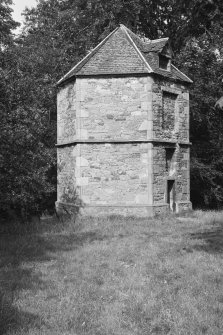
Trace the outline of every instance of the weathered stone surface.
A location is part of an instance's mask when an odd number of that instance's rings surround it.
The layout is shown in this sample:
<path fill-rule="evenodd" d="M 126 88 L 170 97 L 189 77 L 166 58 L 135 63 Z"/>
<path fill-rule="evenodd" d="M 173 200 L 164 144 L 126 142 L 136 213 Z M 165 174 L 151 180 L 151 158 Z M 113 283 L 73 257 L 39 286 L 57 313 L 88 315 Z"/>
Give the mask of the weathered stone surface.
<path fill-rule="evenodd" d="M 190 148 L 178 145 L 173 149 L 174 151 L 173 155 L 169 169 L 167 169 L 166 158 L 166 151 L 167 145 L 155 144 L 153 152 L 153 164 L 154 168 L 153 179 L 153 200 L 154 204 L 166 202 L 167 196 L 167 180 L 170 178 L 175 181 L 175 189 L 176 203 L 184 201 L 189 202 L 190 193 L 189 182 L 189 149 Z"/>
<path fill-rule="evenodd" d="M 60 88 L 58 92 L 57 99 L 57 142 L 60 143 L 71 141 L 75 139 L 76 137 L 76 83 L 70 83 L 64 87 Z"/>
<path fill-rule="evenodd" d="M 189 142 L 189 94 L 187 90 L 183 85 L 177 84 L 171 84 L 171 82 L 156 79 L 152 89 L 153 93 L 153 136 L 158 139 L 175 140 Z"/>
<path fill-rule="evenodd" d="M 57 151 L 57 192 L 58 198 L 57 196 L 58 201 L 64 202 L 68 202 L 68 203 L 76 201 L 76 197 L 78 196 L 79 190 L 77 187 L 76 183 L 76 179 L 75 175 L 77 171 L 76 170 L 76 157 L 77 156 L 73 155 L 74 149 L 76 152 L 77 148 L 75 147 L 66 147 L 64 148 L 58 148 Z"/>
<path fill-rule="evenodd" d="M 69 146 L 58 147 L 58 199 L 57 206 L 74 206 L 77 202 L 83 206 L 82 211 L 84 215 L 99 215 L 114 214 L 144 216 L 151 216 L 168 211 L 168 181 L 174 184 L 175 209 L 179 211 L 191 208 L 190 198 L 189 149 L 189 97 L 186 86 L 154 78 L 148 75 L 147 77 L 134 76 L 106 78 L 96 77 L 92 78 L 78 77 L 74 83 L 69 83 L 58 92 L 58 144 L 69 142 Z M 70 143 L 75 140 L 80 143 Z"/>
<path fill-rule="evenodd" d="M 192 81 L 168 61 L 170 66 L 165 70 L 159 67 L 159 59 L 160 55 L 171 57 L 171 51 L 166 39 L 146 43 L 122 25 L 110 34 L 90 53 L 59 81 L 58 96 L 58 131 L 57 135 L 58 151 L 58 196 L 57 207 L 63 210 L 67 208 L 77 214 L 77 207 L 81 207 L 83 214 L 100 215 L 115 214 L 145 216 L 151 216 L 171 210 L 181 211 L 191 208 L 189 195 L 190 191 L 189 142 L 189 98 L 188 85 Z"/>
<path fill-rule="evenodd" d="M 76 133 L 77 139 L 104 140 L 138 140 L 147 138 L 147 132 L 151 130 L 147 124 L 148 114 L 147 108 L 151 103 L 150 99 L 152 86 L 153 81 L 151 77 L 125 77 L 121 78 L 77 78 L 77 104 L 81 110 L 77 112 Z M 82 92 L 84 89 L 84 95 Z"/>
<path fill-rule="evenodd" d="M 88 183 L 82 187 L 82 194 L 87 195 L 91 200 L 91 204 L 124 204 L 133 204 L 140 202 L 135 200 L 141 198 L 142 203 L 147 203 L 148 193 L 148 173 L 147 164 L 142 162 L 142 158 L 145 154 L 145 149 L 142 144 L 133 145 L 131 144 L 112 144 L 108 146 L 104 144 L 84 144 L 81 148 L 81 156 L 89 162 L 90 166 L 81 167 L 81 176 L 88 179 Z"/>

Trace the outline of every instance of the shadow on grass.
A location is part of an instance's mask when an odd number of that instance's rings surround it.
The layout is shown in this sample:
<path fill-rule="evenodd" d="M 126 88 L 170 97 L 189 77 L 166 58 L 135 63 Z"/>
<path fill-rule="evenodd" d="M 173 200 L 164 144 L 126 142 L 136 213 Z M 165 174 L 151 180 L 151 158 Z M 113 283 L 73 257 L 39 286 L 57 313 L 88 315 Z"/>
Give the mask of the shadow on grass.
<path fill-rule="evenodd" d="M 193 233 L 190 235 L 192 239 L 194 239 L 198 241 L 198 243 L 193 246 L 193 249 L 200 251 L 204 251 L 210 253 L 223 253 L 223 222 L 219 223 L 218 221 L 218 224 L 209 229 L 203 230 L 199 232 Z"/>
<path fill-rule="evenodd" d="M 8 292 L 5 292 L 4 294 L 0 292 L 0 335 L 9 334 L 10 331 L 17 330 L 28 331 L 30 327 L 31 328 L 35 328 L 40 329 L 40 328 L 43 324 L 43 323 L 40 317 L 28 312 L 21 311 L 17 308 L 13 306 L 13 297 L 10 297 Z"/>
<path fill-rule="evenodd" d="M 30 313 L 25 305 L 16 304 L 19 298 L 19 293 L 24 294 L 25 290 L 39 291 L 43 291 L 53 285 L 50 281 L 43 278 L 43 274 L 35 270 L 35 264 L 40 263 L 46 263 L 57 259 L 60 252 L 74 250 L 80 247 L 86 243 L 90 243 L 107 238 L 103 236 L 97 231 L 89 231 L 91 232 L 62 233 L 64 232 L 48 233 L 30 233 L 21 235 L 15 234 L 2 234 L 0 237 L 0 335 L 8 334 L 12 331 L 22 331 L 23 334 L 30 329 L 39 329 L 44 324 L 40 316 Z"/>

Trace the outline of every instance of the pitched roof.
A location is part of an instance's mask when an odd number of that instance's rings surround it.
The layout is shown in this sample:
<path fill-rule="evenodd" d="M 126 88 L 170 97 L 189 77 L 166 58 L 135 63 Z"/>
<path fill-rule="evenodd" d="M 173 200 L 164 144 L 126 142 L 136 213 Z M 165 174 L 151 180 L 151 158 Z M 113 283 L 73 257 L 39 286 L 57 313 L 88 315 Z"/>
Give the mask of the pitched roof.
<path fill-rule="evenodd" d="M 77 64 L 63 77 L 58 81 L 58 85 L 71 78 L 80 75 L 84 76 L 93 75 L 118 74 L 129 74 L 152 73 L 177 80 L 190 83 L 192 82 L 189 78 L 176 68 L 175 66 L 171 65 L 170 71 L 159 69 L 159 54 L 163 53 L 170 57 L 171 51 L 168 38 L 164 38 L 155 40 L 144 40 L 135 34 L 123 25 L 121 25 L 113 31 L 84 58 Z"/>

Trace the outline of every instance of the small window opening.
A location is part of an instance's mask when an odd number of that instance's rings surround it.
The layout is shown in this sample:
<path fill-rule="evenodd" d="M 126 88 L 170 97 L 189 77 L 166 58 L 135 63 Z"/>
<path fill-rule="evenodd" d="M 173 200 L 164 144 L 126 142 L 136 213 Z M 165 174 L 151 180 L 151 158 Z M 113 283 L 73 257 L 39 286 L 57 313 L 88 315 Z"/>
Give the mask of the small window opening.
<path fill-rule="evenodd" d="M 166 171 L 169 172 L 171 167 L 171 164 L 175 149 L 173 148 L 165 148 L 166 154 Z"/>
<path fill-rule="evenodd" d="M 169 92 L 163 91 L 162 104 L 161 124 L 163 130 L 167 130 L 171 131 L 174 129 L 175 123 L 175 111 L 177 95 Z"/>
<path fill-rule="evenodd" d="M 167 57 L 163 55 L 159 55 L 159 68 L 166 70 L 169 70 L 169 65 L 170 59 Z"/>

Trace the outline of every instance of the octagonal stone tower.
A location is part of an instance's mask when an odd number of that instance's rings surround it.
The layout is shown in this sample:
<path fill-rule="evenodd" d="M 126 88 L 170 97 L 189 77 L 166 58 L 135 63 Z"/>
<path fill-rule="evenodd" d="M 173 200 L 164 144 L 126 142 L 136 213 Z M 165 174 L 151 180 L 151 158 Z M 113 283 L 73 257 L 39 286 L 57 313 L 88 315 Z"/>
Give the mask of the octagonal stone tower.
<path fill-rule="evenodd" d="M 177 212 L 191 208 L 189 162 L 190 151 L 189 134 L 189 85 L 192 81 L 171 63 L 172 54 L 168 38 L 153 40 L 142 40 L 122 24 L 109 35 L 90 53 L 64 76 L 58 83 L 58 131 L 57 135 L 58 169 L 57 209 L 75 209 L 77 205 L 82 205 L 82 213 L 93 215 L 110 214 L 149 216 L 171 210 Z"/>

